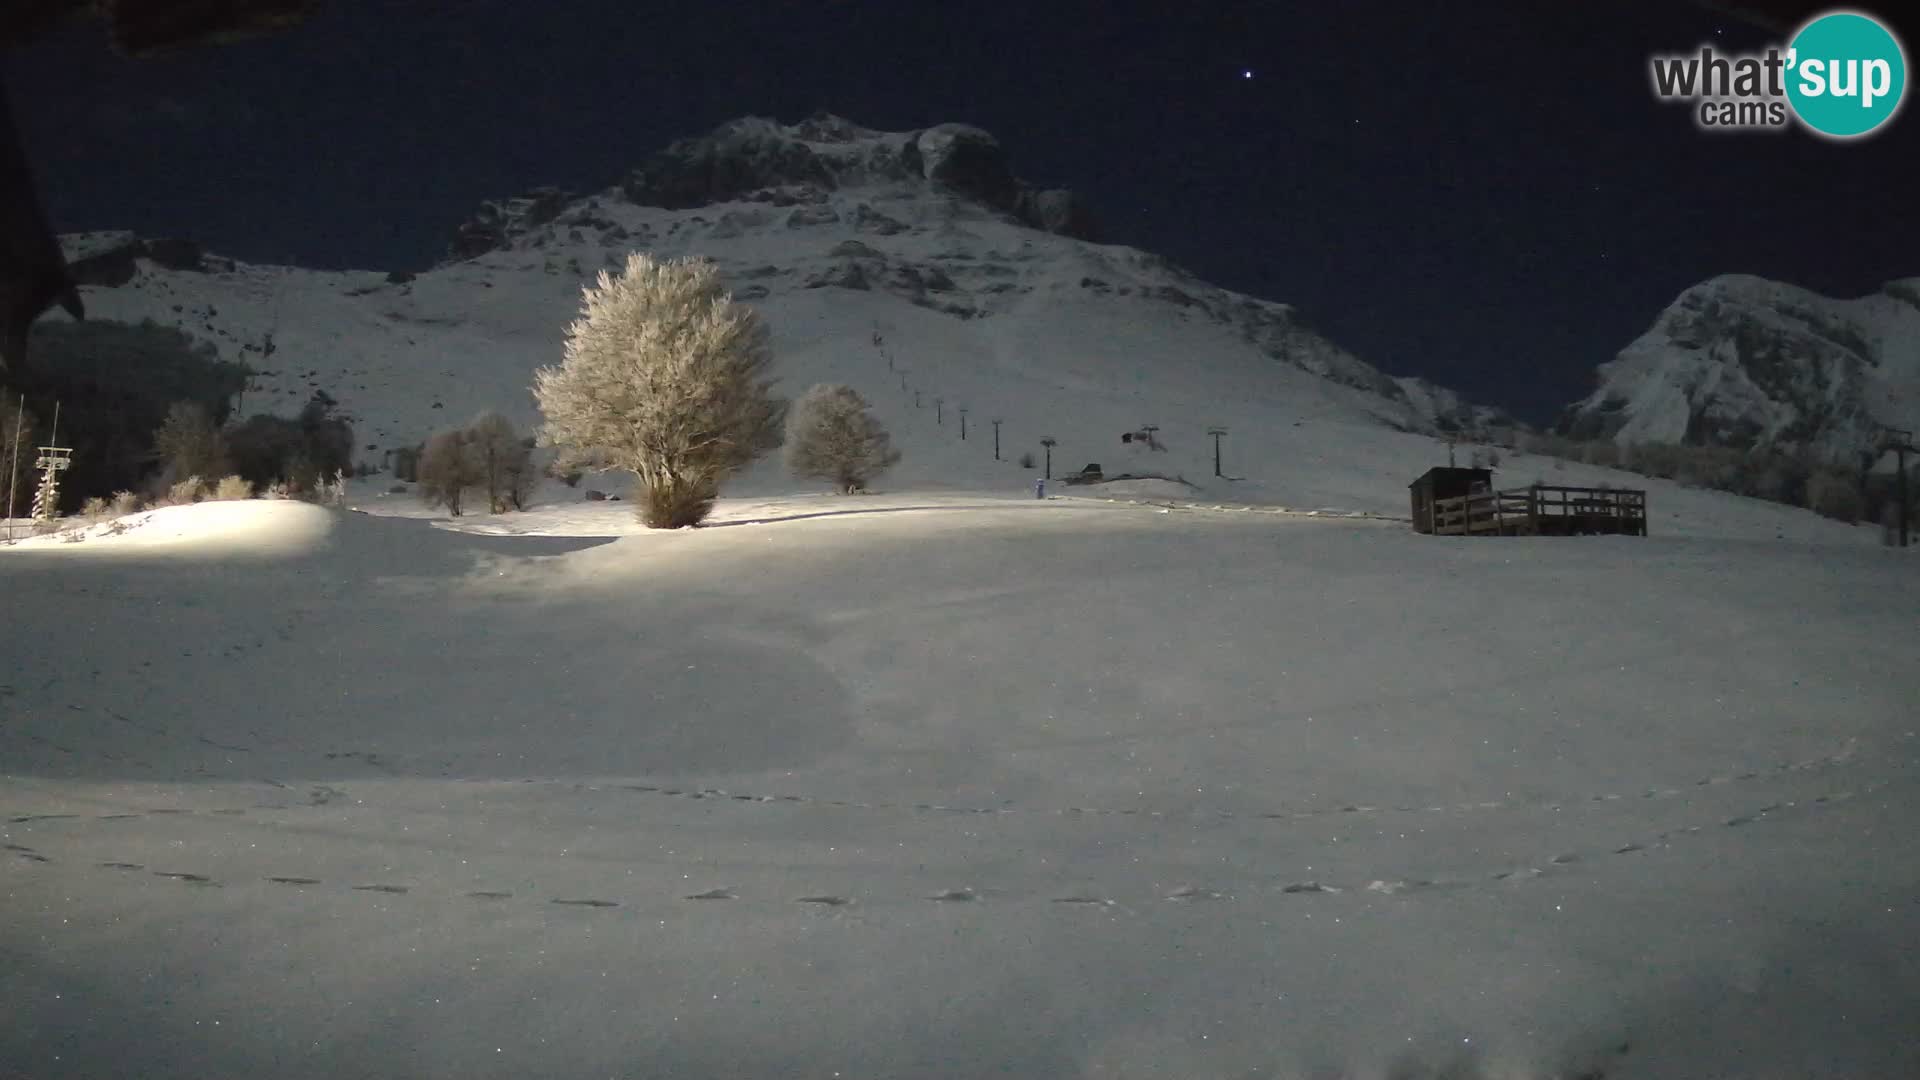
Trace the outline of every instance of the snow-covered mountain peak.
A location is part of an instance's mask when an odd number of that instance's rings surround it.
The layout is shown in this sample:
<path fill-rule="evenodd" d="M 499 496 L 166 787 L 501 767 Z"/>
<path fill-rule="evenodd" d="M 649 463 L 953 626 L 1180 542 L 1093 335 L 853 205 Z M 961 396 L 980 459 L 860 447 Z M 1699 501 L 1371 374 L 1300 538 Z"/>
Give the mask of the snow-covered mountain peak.
<path fill-rule="evenodd" d="M 593 201 L 686 211 L 740 202 L 775 208 L 818 206 L 836 194 L 860 191 L 873 198 L 922 197 L 931 200 L 952 199 L 1031 228 L 1091 240 L 1096 234 L 1084 202 L 1066 189 L 1042 189 L 1017 177 L 999 141 L 986 131 L 967 124 L 945 123 L 914 131 L 883 132 L 822 112 L 794 125 L 752 115 L 729 121 L 702 135 L 678 140 L 652 155 Z M 455 261 L 511 245 L 524 235 L 559 218 L 580 201 L 573 193 L 545 186 L 517 198 L 488 201 L 460 228 L 449 252 Z M 596 204 L 574 223 L 605 227 Z"/>
<path fill-rule="evenodd" d="M 1597 389 L 1569 409 L 1561 424 L 1573 436 L 1621 441 L 1804 448 L 1828 459 L 1853 462 L 1876 449 L 1884 426 L 1911 428 L 1920 424 L 1920 278 L 1897 279 L 1869 296 L 1843 300 L 1751 275 L 1728 274 L 1685 289 L 1640 338 L 1599 369 Z"/>

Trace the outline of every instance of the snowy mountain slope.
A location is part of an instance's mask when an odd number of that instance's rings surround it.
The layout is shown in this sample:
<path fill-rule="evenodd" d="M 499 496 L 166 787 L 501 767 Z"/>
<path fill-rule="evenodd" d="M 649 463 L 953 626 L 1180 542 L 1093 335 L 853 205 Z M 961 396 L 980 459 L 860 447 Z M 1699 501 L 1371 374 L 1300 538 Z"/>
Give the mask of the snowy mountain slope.
<path fill-rule="evenodd" d="M 1920 428 L 1920 277 L 1894 281 L 1872 296 L 1840 301 L 1795 287 L 1750 276 L 1722 276 L 1688 289 L 1657 320 L 1649 331 L 1600 368 L 1595 392 L 1569 408 L 1560 425 L 1573 436 L 1631 442 L 1701 443 L 1746 447 L 1758 444 L 1809 448 L 1823 456 L 1851 464 L 1878 446 L 1880 427 Z"/>
<path fill-rule="evenodd" d="M 714 258 L 741 299 L 763 312 L 772 327 L 784 393 L 825 378 L 848 382 L 867 396 L 910 451 L 893 483 L 1006 488 L 1030 479 L 1013 464 L 992 460 L 990 419 L 1002 418 L 1003 458 L 1012 459 L 1054 435 L 1056 473 L 1096 461 L 1207 479 L 1213 471 L 1208 425 L 1228 425 L 1224 471 L 1251 479 L 1234 490 L 1243 500 L 1397 505 L 1409 477 L 1434 459 L 1430 439 L 1395 435 L 1481 426 L 1502 417 L 1417 380 L 1390 378 L 1301 324 L 1292 308 L 1212 287 L 1151 254 L 1034 228 L 1040 194 L 997 171 L 979 136 L 945 130 L 887 135 L 820 118 L 792 127 L 745 120 L 650 161 L 620 186 L 579 198 L 551 191 L 491 205 L 460 237 L 466 257 L 418 274 L 314 271 L 214 261 L 161 263 L 137 250 L 125 270 L 85 289 L 89 311 L 102 318 L 152 318 L 182 327 L 263 370 L 241 411 L 292 411 L 317 388 L 331 393 L 354 420 L 366 460 L 490 407 L 531 422 L 530 372 L 556 360 L 582 286 L 633 249 Z M 1326 476 L 1318 462 L 1377 439 L 1393 463 L 1360 478 Z M 1127 452 L 1118 436 L 1143 424 L 1158 424 L 1166 453 Z M 718 183 L 724 202 L 673 208 L 634 201 L 686 202 Z M 753 150 L 743 165 L 722 153 L 743 130 Z M 99 235 L 70 238 L 70 251 L 101 256 Z M 920 173 L 899 166 L 909 142 L 919 148 Z M 968 407 L 968 440 L 959 440 L 956 408 Z M 683 172 L 709 186 L 690 192 Z"/>

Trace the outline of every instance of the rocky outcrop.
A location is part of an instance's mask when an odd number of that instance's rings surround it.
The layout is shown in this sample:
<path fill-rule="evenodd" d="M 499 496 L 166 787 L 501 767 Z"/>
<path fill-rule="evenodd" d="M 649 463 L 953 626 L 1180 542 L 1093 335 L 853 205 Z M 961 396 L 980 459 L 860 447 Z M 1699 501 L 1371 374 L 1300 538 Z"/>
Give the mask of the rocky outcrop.
<path fill-rule="evenodd" d="M 142 238 L 130 232 L 95 232 L 61 237 L 71 277 L 76 284 L 100 287 L 120 287 L 135 279 L 140 259 L 176 271 L 205 273 L 230 266 L 230 260 L 209 258 L 195 242 L 176 238 Z"/>
<path fill-rule="evenodd" d="M 1896 280 L 1874 296 L 1841 301 L 1795 287 L 1750 276 L 1723 276 L 1690 288 L 1663 312 L 1647 332 L 1598 369 L 1593 393 L 1566 409 L 1557 425 L 1563 434 L 1582 439 L 1806 450 L 1830 460 L 1853 462 L 1872 456 L 1886 426 L 1911 428 L 1920 423 L 1920 401 L 1912 393 L 1920 378 L 1920 279 Z"/>
<path fill-rule="evenodd" d="M 542 226 L 556 221 L 568 207 L 573 196 L 560 188 L 548 186 L 534 189 L 524 196 L 511 199 L 485 201 L 469 219 L 457 227 L 455 237 L 450 246 L 450 256 L 455 259 L 465 259 L 506 247 L 514 239 Z"/>
<path fill-rule="evenodd" d="M 911 182 L 929 183 L 1042 230 L 1093 240 L 1094 224 L 1083 202 L 1066 189 L 1041 190 L 1016 178 L 1001 144 L 988 132 L 966 124 L 944 123 L 917 132 L 889 133 L 868 129 L 831 114 L 817 114 L 793 126 L 754 116 L 729 122 L 702 136 L 677 141 L 632 171 L 620 186 L 626 197 L 637 204 L 682 210 L 732 200 L 762 201 L 782 206 L 821 201 L 826 192 L 876 184 Z"/>

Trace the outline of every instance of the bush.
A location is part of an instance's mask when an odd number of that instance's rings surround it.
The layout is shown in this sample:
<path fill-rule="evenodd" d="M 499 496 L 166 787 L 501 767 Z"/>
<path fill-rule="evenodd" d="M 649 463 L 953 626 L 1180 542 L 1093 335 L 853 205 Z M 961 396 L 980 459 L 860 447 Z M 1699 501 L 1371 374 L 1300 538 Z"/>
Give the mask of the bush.
<path fill-rule="evenodd" d="M 1035 467 L 1035 456 L 1030 452 L 1023 452 L 1018 459 L 1019 466 L 1024 469 L 1031 469 Z"/>
<path fill-rule="evenodd" d="M 95 496 L 88 498 L 83 504 L 78 516 L 90 524 L 105 520 L 112 515 L 112 505 L 106 498 Z"/>
<path fill-rule="evenodd" d="M 1863 495 L 1851 477 L 1836 470 L 1819 468 L 1807 480 L 1807 506 L 1818 513 L 1851 524 L 1856 523 L 1861 519 L 1865 508 Z"/>
<path fill-rule="evenodd" d="M 601 452 L 610 466 L 634 472 L 644 497 L 636 499 L 646 524 L 657 529 L 697 525 L 710 510 L 720 485 L 730 474 L 779 444 L 784 405 L 770 393 L 768 332 L 758 316 L 728 296 L 713 265 L 705 261 L 656 261 L 644 253 L 633 253 L 617 280 L 602 270 L 595 285 L 584 289 L 583 315 L 569 327 L 563 363 L 537 371 L 534 391 L 545 419 L 544 441 L 553 445 Z"/>
<path fill-rule="evenodd" d="M 868 410 L 867 402 L 849 386 L 818 383 L 800 396 L 789 413 L 785 439 L 785 462 L 797 477 L 830 480 L 844 494 L 865 490 L 873 478 L 900 461 L 901 453 L 893 448 L 886 430 Z"/>
<path fill-rule="evenodd" d="M 137 513 L 144 509 L 145 505 L 140 496 L 131 491 L 120 491 L 115 494 L 110 503 L 110 509 L 113 516 L 122 517 Z"/>
<path fill-rule="evenodd" d="M 446 505 L 451 516 L 462 516 L 462 496 L 467 489 L 480 482 L 481 476 L 474 455 L 469 452 L 467 432 L 450 429 L 438 432 L 427 441 L 417 461 L 418 488 L 421 497 L 428 506 Z"/>
<path fill-rule="evenodd" d="M 224 439 L 204 406 L 192 401 L 179 401 L 170 406 L 167 417 L 154 436 L 155 449 L 167 467 L 162 473 L 173 478 L 192 476 L 223 476 L 230 470 Z"/>
<path fill-rule="evenodd" d="M 257 415 L 230 429 L 225 436 L 234 471 L 259 489 L 280 484 L 292 495 L 311 493 L 325 477 L 352 469 L 353 428 L 343 419 L 333 415 L 334 401 L 323 393 L 316 393 L 296 418 Z"/>
<path fill-rule="evenodd" d="M 465 431 L 465 447 L 474 459 L 474 467 L 479 477 L 475 485 L 486 489 L 490 510 L 496 514 L 511 509 L 522 510 L 531 495 L 535 476 L 531 461 L 531 449 L 516 431 L 510 421 L 497 412 L 487 412 L 476 418 Z"/>
<path fill-rule="evenodd" d="M 186 505 L 198 502 L 206 493 L 206 483 L 197 475 L 188 477 L 170 486 L 159 504 L 167 506 Z"/>
<path fill-rule="evenodd" d="M 253 498 L 254 492 L 253 486 L 243 478 L 237 475 L 229 475 L 222 478 L 214 487 L 209 497 L 215 501 L 241 501 Z"/>

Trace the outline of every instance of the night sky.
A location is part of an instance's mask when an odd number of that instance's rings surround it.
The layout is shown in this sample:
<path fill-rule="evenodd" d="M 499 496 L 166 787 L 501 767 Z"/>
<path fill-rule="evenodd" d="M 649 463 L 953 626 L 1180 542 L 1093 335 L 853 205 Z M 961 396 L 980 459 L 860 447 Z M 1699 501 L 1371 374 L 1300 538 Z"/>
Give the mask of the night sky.
<path fill-rule="evenodd" d="M 697 3 L 330 0 L 317 18 L 282 35 L 138 62 L 113 56 L 97 23 L 84 23 L 7 57 L 6 76 L 56 231 L 126 227 L 147 235 L 185 236 L 244 259 L 321 267 L 422 268 L 440 258 L 455 225 L 481 201 L 544 184 L 598 190 L 668 141 L 750 112 L 791 122 L 822 108 L 891 131 L 962 119 L 996 133 L 1024 178 L 1085 193 L 1108 239 L 1159 252 L 1218 284 L 1298 305 L 1306 320 L 1388 372 L 1424 375 L 1537 421 L 1588 390 L 1592 369 L 1636 336 L 1682 288 L 1718 272 L 1749 272 L 1850 296 L 1920 271 L 1914 250 L 1920 121 L 1912 105 L 1876 138 L 1841 146 L 1798 132 L 1711 136 L 1648 91 L 1647 55 L 1697 48 L 1758 49 L 1778 37 L 1676 2 L 1435 4 L 1417 21 L 1407 1 L 1322 3 Z M 1914 57 L 1917 27 L 1896 25 Z"/>

